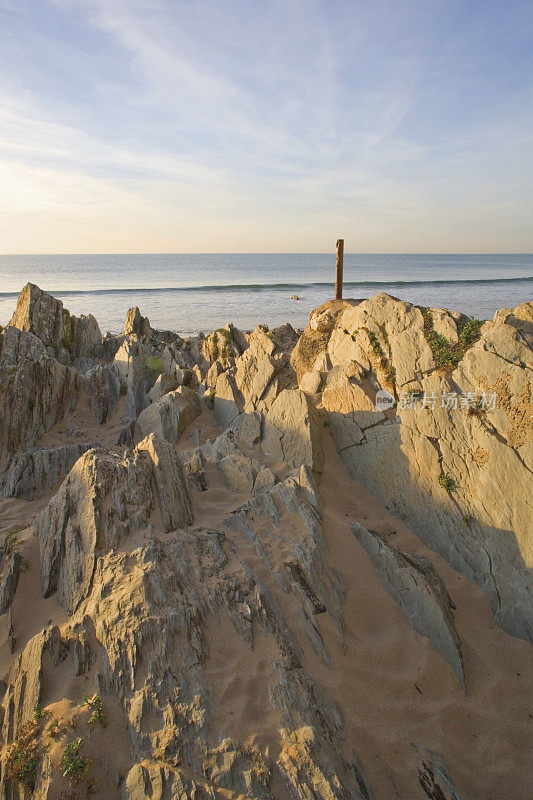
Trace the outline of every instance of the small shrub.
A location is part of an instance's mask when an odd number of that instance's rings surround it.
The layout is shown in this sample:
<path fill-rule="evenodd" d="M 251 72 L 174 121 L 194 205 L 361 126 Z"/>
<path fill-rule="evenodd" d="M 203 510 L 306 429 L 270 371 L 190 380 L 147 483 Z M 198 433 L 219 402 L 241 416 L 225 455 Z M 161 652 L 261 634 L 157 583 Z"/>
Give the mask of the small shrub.
<path fill-rule="evenodd" d="M 470 528 L 472 523 L 473 519 L 472 515 L 468 514 L 464 516 L 463 515 L 463 520 L 466 525 Z"/>
<path fill-rule="evenodd" d="M 68 779 L 71 784 L 78 784 L 87 778 L 91 767 L 91 763 L 89 759 L 79 754 L 84 743 L 82 739 L 78 739 L 66 746 L 62 759 L 62 773 L 64 777 Z"/>
<path fill-rule="evenodd" d="M 479 399 L 469 406 L 468 411 L 468 415 L 480 418 L 484 415 L 485 411 L 481 399 Z"/>
<path fill-rule="evenodd" d="M 34 398 L 30 398 L 28 401 L 28 409 L 32 410 L 33 409 L 34 409 L 36 405 L 36 401 Z"/>
<path fill-rule="evenodd" d="M 107 714 L 100 695 L 96 694 L 92 696 L 85 695 L 83 698 L 83 704 L 91 709 L 92 713 L 88 723 L 93 725 L 97 724 L 104 728 L 107 728 Z"/>
<path fill-rule="evenodd" d="M 438 481 L 440 486 L 450 493 L 456 490 L 456 483 L 452 476 L 447 473 L 442 472 L 439 476 Z"/>
<path fill-rule="evenodd" d="M 457 328 L 459 341 L 459 345 L 462 349 L 464 353 L 473 344 L 479 339 L 481 328 L 483 324 L 483 321 L 475 319 L 463 321 L 457 322 Z"/>
<path fill-rule="evenodd" d="M 33 713 L 33 717 L 36 722 L 47 719 L 50 715 L 50 711 L 44 709 L 39 702 L 34 706 Z"/>
<path fill-rule="evenodd" d="M 34 788 L 36 779 L 37 768 L 40 756 L 40 750 L 37 738 L 37 726 L 36 722 L 27 722 L 20 730 L 16 740 L 8 749 L 5 764 L 7 777 L 21 785 L 32 792 Z"/>
<path fill-rule="evenodd" d="M 468 349 L 479 337 L 483 321 L 477 320 L 460 320 L 456 322 L 458 338 L 458 343 L 453 345 L 443 336 L 433 329 L 433 317 L 430 309 L 422 310 L 424 321 L 424 333 L 426 340 L 431 348 L 436 367 L 443 369 L 455 369 L 462 359 Z"/>
<path fill-rule="evenodd" d="M 121 397 L 126 396 L 128 392 L 128 388 L 127 384 L 123 383 L 121 383 L 119 393 Z"/>

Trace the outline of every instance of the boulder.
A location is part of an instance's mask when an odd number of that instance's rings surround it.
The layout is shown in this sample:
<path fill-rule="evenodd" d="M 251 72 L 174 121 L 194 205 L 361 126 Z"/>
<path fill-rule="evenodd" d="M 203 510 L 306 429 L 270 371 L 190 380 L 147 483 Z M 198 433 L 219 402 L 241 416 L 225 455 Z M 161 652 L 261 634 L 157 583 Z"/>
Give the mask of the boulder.
<path fill-rule="evenodd" d="M 251 493 L 254 485 L 254 479 L 251 460 L 241 455 L 229 455 L 217 461 L 217 466 L 231 491 L 239 493 Z"/>
<path fill-rule="evenodd" d="M 299 390 L 312 394 L 316 394 L 319 391 L 322 379 L 321 372 L 317 370 L 313 370 L 305 373 L 301 378 L 299 382 Z"/>
<path fill-rule="evenodd" d="M 16 309 L 9 324 L 23 331 L 29 331 L 39 338 L 47 347 L 60 348 L 65 330 L 63 315 L 63 303 L 31 283 L 27 283 L 20 292 Z"/>
<path fill-rule="evenodd" d="M 218 376 L 216 381 L 213 410 L 214 416 L 217 423 L 224 428 L 228 427 L 239 414 L 241 402 L 233 379 L 226 371 Z"/>
<path fill-rule="evenodd" d="M 127 335 L 135 334 L 139 337 L 148 336 L 152 335 L 152 329 L 148 318 L 142 316 L 138 307 L 133 307 L 128 310 L 122 334 Z"/>
<path fill-rule="evenodd" d="M 297 389 L 286 389 L 281 392 L 265 416 L 263 437 L 261 445 L 264 452 L 279 461 L 285 461 L 289 466 L 296 467 L 309 464 L 316 472 L 321 472 L 323 464 L 322 435 L 320 420 L 314 406 L 305 393 Z"/>
<path fill-rule="evenodd" d="M 113 365 L 98 364 L 87 372 L 84 377 L 87 389 L 87 400 L 89 407 L 93 413 L 97 424 L 104 424 L 109 418 L 118 408 L 121 392 L 121 384 L 117 368 Z"/>
<path fill-rule="evenodd" d="M 20 293 L 15 311 L 9 325 L 23 331 L 29 331 L 39 338 L 45 346 L 53 348 L 56 355 L 62 350 L 66 350 L 70 357 L 97 357 L 102 344 L 102 335 L 96 320 L 92 315 L 76 317 L 63 307 L 63 303 L 32 283 L 27 283 Z"/>
<path fill-rule="evenodd" d="M 67 416 L 75 409 L 83 389 L 83 378 L 73 369 L 60 364 L 56 359 L 45 358 L 37 361 L 27 359 L 22 362 L 2 380 L 0 387 L 0 417 L 2 421 L 0 443 L 0 452 L 9 458 L 22 446 L 33 447 L 42 435 Z"/>
<path fill-rule="evenodd" d="M 136 430 L 141 439 L 153 432 L 159 437 L 173 443 L 178 441 L 186 427 L 201 413 L 201 409 L 197 394 L 192 389 L 182 386 L 164 395 L 156 402 L 144 409 L 139 416 L 136 425 Z"/>

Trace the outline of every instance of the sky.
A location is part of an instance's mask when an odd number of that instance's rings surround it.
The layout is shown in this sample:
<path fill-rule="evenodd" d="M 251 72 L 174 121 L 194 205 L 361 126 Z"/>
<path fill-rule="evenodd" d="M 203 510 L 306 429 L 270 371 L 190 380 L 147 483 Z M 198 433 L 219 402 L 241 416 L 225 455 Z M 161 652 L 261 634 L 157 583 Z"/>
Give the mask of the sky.
<path fill-rule="evenodd" d="M 342 237 L 348 252 L 533 252 L 533 4 L 528 0 L 343 0 L 0 0 L 0 253 L 227 252 L 329 252 Z"/>

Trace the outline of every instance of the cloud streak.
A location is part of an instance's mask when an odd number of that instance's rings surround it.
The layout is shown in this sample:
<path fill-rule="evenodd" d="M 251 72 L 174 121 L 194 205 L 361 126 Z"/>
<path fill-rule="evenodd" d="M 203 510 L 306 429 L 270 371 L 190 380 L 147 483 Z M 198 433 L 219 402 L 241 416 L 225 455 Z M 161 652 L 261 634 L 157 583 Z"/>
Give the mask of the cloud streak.
<path fill-rule="evenodd" d="M 410 4 L 299 0 L 250 5 L 242 0 L 222 4 L 209 0 L 174 3 L 169 0 L 28 0 L 20 4 L 0 2 L 5 44 L 0 67 L 6 78 L 0 97 L 0 166 L 2 214 L 0 252 L 67 252 L 241 250 L 325 250 L 342 233 L 353 250 L 525 251 L 533 245 L 524 217 L 531 204 L 531 56 L 527 48 L 532 16 L 526 4 L 516 3 L 503 10 L 498 4 Z"/>

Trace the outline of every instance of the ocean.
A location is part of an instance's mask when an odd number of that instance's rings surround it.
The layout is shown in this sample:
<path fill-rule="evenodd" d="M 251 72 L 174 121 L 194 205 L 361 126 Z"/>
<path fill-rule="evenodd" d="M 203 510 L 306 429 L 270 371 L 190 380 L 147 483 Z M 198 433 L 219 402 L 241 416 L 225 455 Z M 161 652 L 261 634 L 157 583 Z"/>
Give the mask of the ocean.
<path fill-rule="evenodd" d="M 12 315 L 19 290 L 28 280 L 60 298 L 73 314 L 92 313 L 97 319 L 103 332 L 121 332 L 128 308 L 137 305 L 154 326 L 188 335 L 201 330 L 207 332 L 231 322 L 243 330 L 252 330 L 259 322 L 274 327 L 289 320 L 296 328 L 305 326 L 310 311 L 334 295 L 335 254 L 278 254 L 151 254 L 99 255 L 20 255 L 0 256 L 0 324 L 5 325 Z M 445 307 L 482 319 L 490 319 L 499 307 L 513 307 L 533 297 L 533 254 L 495 255 L 427 255 L 349 254 L 344 255 L 344 297 L 349 298 L 366 298 L 383 291 L 418 305 Z M 299 301 L 289 299 L 298 294 Z"/>

